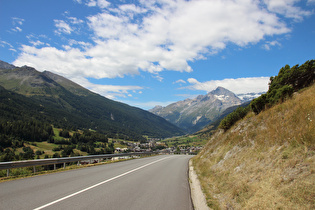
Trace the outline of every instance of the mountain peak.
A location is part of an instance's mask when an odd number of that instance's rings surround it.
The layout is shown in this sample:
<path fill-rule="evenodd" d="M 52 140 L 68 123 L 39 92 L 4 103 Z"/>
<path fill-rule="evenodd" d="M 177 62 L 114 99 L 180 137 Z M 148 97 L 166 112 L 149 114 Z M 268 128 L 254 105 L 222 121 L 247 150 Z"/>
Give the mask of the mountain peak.
<path fill-rule="evenodd" d="M 209 123 L 213 121 L 227 108 L 237 105 L 241 104 L 241 100 L 232 92 L 222 87 L 219 87 L 205 95 L 200 95 L 193 99 L 188 99 L 181 101 L 176 102 L 165 107 L 156 107 L 150 110 L 149 111 L 164 118 L 170 122 L 189 132 L 194 132 L 200 130 L 204 126 Z"/>
<path fill-rule="evenodd" d="M 6 62 L 0 60 L 0 69 L 9 69 L 10 70 L 16 68 L 15 66 Z"/>
<path fill-rule="evenodd" d="M 235 94 L 229 90 L 224 88 L 220 86 L 219 86 L 214 90 L 210 92 L 210 93 L 214 95 L 220 95 Z"/>

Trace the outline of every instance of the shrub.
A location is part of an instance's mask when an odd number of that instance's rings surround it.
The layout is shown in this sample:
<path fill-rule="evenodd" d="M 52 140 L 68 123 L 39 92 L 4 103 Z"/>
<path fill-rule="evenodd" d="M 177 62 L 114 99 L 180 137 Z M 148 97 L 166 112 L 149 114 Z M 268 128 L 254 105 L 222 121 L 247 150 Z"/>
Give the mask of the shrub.
<path fill-rule="evenodd" d="M 238 108 L 224 118 L 220 123 L 219 128 L 224 129 L 225 131 L 229 129 L 232 126 L 239 120 L 245 117 L 248 112 L 249 108 L 247 107 L 238 107 Z"/>

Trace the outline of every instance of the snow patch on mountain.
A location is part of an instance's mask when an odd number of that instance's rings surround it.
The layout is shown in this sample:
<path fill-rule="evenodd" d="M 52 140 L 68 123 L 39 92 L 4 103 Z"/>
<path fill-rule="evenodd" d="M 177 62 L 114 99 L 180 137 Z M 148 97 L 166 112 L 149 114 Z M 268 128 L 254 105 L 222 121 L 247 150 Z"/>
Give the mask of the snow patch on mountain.
<path fill-rule="evenodd" d="M 214 95 L 217 99 L 223 101 L 227 101 L 229 98 L 229 96 L 227 95 Z"/>
<path fill-rule="evenodd" d="M 194 125 L 196 125 L 199 120 L 204 116 L 201 115 L 199 116 L 195 117 L 197 118 L 191 123 Z"/>
<path fill-rule="evenodd" d="M 266 92 L 260 92 L 258 93 L 251 93 L 239 94 L 235 95 L 243 101 L 241 102 L 245 102 L 250 101 L 256 98 L 265 93 Z"/>

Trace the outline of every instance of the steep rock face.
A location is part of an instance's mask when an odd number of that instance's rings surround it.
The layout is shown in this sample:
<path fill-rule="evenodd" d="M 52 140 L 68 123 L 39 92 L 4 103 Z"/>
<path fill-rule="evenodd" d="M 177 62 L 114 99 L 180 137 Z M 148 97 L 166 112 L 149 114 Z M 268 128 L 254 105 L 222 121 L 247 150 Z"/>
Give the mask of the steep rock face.
<path fill-rule="evenodd" d="M 203 127 L 216 119 L 226 108 L 237 105 L 241 105 L 241 101 L 235 94 L 228 90 L 221 87 L 219 87 L 205 95 L 200 95 L 194 99 L 188 99 L 171 104 L 165 107 L 157 106 L 150 110 L 149 111 L 164 118 L 170 122 L 185 130 L 189 132 L 195 132 L 199 130 Z"/>

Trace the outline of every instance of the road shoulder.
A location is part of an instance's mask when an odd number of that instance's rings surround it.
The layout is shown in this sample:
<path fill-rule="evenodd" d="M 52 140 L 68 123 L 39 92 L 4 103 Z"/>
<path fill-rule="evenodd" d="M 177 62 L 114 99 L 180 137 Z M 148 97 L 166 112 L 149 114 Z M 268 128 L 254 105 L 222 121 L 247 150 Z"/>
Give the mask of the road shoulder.
<path fill-rule="evenodd" d="M 192 160 L 190 160 L 189 163 L 189 180 L 191 190 L 191 194 L 193 205 L 195 210 L 209 210 L 209 207 L 207 206 L 206 199 L 203 193 L 196 173 L 192 165 Z"/>

